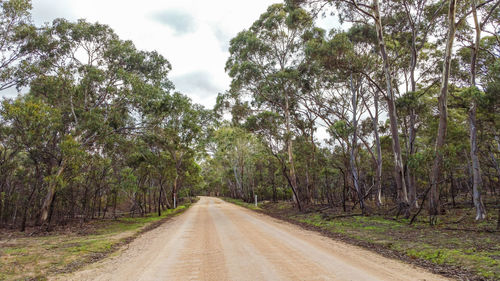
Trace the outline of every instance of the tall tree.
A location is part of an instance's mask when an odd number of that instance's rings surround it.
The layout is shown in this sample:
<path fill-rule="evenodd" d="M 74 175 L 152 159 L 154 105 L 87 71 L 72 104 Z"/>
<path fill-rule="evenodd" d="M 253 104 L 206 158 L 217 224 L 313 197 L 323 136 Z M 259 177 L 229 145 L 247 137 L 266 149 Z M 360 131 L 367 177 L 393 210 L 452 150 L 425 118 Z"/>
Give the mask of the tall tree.
<path fill-rule="evenodd" d="M 473 180 L 473 199 L 476 210 L 476 220 L 482 220 L 486 218 L 486 211 L 481 196 L 482 184 L 480 163 L 479 160 L 479 151 L 477 133 L 477 109 L 481 93 L 477 86 L 477 62 L 479 54 L 481 50 L 481 33 L 490 19 L 492 14 L 498 8 L 500 1 L 498 1 L 491 6 L 486 6 L 485 13 L 481 21 L 481 19 L 477 12 L 478 0 L 471 0 L 471 11 L 475 36 L 471 50 L 470 75 L 470 89 L 468 92 L 470 95 L 470 104 L 468 113 L 469 117 L 470 143 L 470 152 Z"/>
<path fill-rule="evenodd" d="M 405 174 L 400 141 L 398 121 L 395 102 L 397 90 L 397 82 L 393 76 L 393 70 L 391 67 L 391 62 L 388 54 L 383 22 L 383 16 L 381 10 L 380 5 L 378 0 L 367 1 L 343 0 L 335 1 L 322 1 L 328 3 L 334 3 L 340 12 L 341 21 L 348 20 L 346 21 L 368 23 L 372 21 L 376 31 L 377 37 L 378 51 L 382 60 L 383 68 L 383 74 L 385 78 L 385 95 L 390 123 L 390 127 L 392 139 L 392 145 L 394 157 L 394 165 L 398 195 L 400 205 L 400 209 L 409 215 L 409 201 L 407 188 L 405 180 Z M 297 4 L 315 2 L 304 0 L 293 0 L 289 2 Z"/>
<path fill-rule="evenodd" d="M 440 176 L 440 171 L 443 160 L 443 154 L 442 150 L 445 144 L 446 131 L 447 127 L 447 106 L 448 84 L 451 66 L 452 52 L 455 35 L 456 25 L 455 21 L 457 0 L 449 0 L 448 17 L 448 31 L 442 73 L 440 94 L 438 99 L 439 119 L 438 129 L 435 146 L 435 156 L 431 173 L 431 186 L 429 198 L 429 207 L 430 223 L 435 225 L 439 211 L 439 197 L 438 188 Z"/>
<path fill-rule="evenodd" d="M 236 95 L 250 94 L 256 106 L 267 108 L 284 115 L 286 135 L 286 147 L 288 154 L 288 178 L 297 206 L 301 210 L 300 198 L 293 152 L 293 125 L 292 114 L 297 107 L 297 84 L 299 76 L 297 69 L 304 54 L 302 46 L 302 37 L 312 26 L 312 19 L 306 11 L 289 7 L 282 4 L 276 4 L 270 6 L 266 12 L 254 23 L 250 29 L 239 33 L 236 37 L 231 40 L 230 55 L 226 65 L 226 69 L 232 78 L 231 92 Z"/>

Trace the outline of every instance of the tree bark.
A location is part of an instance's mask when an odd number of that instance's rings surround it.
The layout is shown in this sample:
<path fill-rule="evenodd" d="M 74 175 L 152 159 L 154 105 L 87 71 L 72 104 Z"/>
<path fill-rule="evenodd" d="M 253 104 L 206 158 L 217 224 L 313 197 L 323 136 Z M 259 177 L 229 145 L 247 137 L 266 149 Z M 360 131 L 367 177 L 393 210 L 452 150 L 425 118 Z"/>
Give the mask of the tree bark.
<path fill-rule="evenodd" d="M 285 106 L 284 111 L 286 120 L 286 134 L 287 146 L 288 158 L 290 167 L 289 176 L 290 184 L 292 188 L 294 200 L 299 210 L 302 210 L 302 207 L 300 203 L 300 199 L 298 194 L 297 183 L 293 154 L 293 143 L 291 135 L 290 122 L 291 124 L 290 118 L 289 99 L 288 94 L 285 94 Z"/>
<path fill-rule="evenodd" d="M 364 194 L 362 194 L 361 188 L 359 184 L 358 171 L 356 166 L 356 162 L 355 157 L 356 159 L 357 135 L 357 91 L 354 87 L 352 73 L 350 76 L 350 85 L 352 97 L 351 101 L 352 101 L 353 114 L 352 119 L 352 125 L 354 131 L 352 137 L 350 153 L 350 165 L 353 178 L 353 183 L 358 196 L 359 203 L 363 214 L 365 213 L 364 198 Z"/>
<path fill-rule="evenodd" d="M 452 51 L 456 28 L 455 24 L 456 0 L 449 0 L 448 25 L 448 35 L 442 73 L 440 95 L 438 99 L 439 119 L 439 123 L 435 147 L 435 157 L 431 174 L 431 185 L 429 203 L 429 208 L 430 222 L 432 225 L 436 223 L 438 213 L 439 203 L 438 184 L 443 157 L 442 152 L 445 142 L 447 126 L 447 103 L 448 83 L 450 72 Z"/>
<path fill-rule="evenodd" d="M 408 216 L 407 209 L 409 205 L 408 194 L 405 180 L 399 135 L 397 116 L 395 101 L 394 90 L 392 86 L 393 79 L 390 70 L 389 60 L 387 55 L 382 23 L 379 8 L 379 0 L 373 0 L 373 16 L 375 21 L 375 25 L 377 33 L 377 38 L 384 67 L 384 72 L 386 81 L 388 109 L 391 131 L 392 141 L 392 145 L 394 156 L 395 171 L 396 177 L 396 182 L 398 190 L 398 201 Z"/>
<path fill-rule="evenodd" d="M 374 128 L 374 135 L 376 147 L 377 160 L 376 163 L 376 176 L 377 186 L 376 203 L 379 207 L 383 204 L 382 197 L 382 159 L 382 155 L 380 138 L 378 128 L 379 113 L 378 104 L 379 95 L 378 90 L 375 95 L 374 100 L 375 113 L 372 119 L 373 124 Z"/>
<path fill-rule="evenodd" d="M 41 211 L 39 222 L 42 225 L 46 223 L 49 218 L 49 214 L 54 198 L 56 192 L 57 184 L 57 179 L 60 177 L 64 170 L 64 164 L 61 164 L 54 178 L 49 182 L 48 191 L 45 199 L 42 206 Z"/>
<path fill-rule="evenodd" d="M 411 91 L 414 93 L 416 90 L 416 83 L 415 72 L 417 64 L 418 55 L 418 51 L 416 43 L 417 35 L 417 31 L 415 26 L 413 22 L 409 10 L 408 13 L 408 20 L 410 21 L 412 28 L 411 53 L 410 72 L 410 77 Z M 408 186 L 410 208 L 418 209 L 418 204 L 416 192 L 415 177 L 411 168 L 407 165 L 406 173 Z M 409 149 L 408 154 L 410 159 L 414 155 L 415 151 L 415 147 L 414 147 L 416 136 L 416 116 L 415 109 L 412 107 L 410 111 L 409 139 Z"/>
<path fill-rule="evenodd" d="M 418 206 L 415 175 L 414 175 L 411 167 L 407 164 L 407 172 L 406 177 L 407 175 L 408 188 L 409 196 L 410 208 L 418 209 Z M 408 154 L 410 159 L 415 153 L 415 148 L 416 130 L 415 126 L 416 120 L 416 116 L 415 111 L 412 107 L 410 115 L 409 142 L 409 149 Z"/>
<path fill-rule="evenodd" d="M 177 207 L 177 189 L 178 175 L 177 175 L 174 181 L 172 193 L 173 210 L 174 209 Z"/>
<path fill-rule="evenodd" d="M 477 101 L 475 97 L 472 97 L 469 112 L 470 142 L 470 152 L 473 176 L 473 200 L 476 210 L 476 220 L 482 220 L 486 218 L 486 211 L 481 196 L 482 183 L 481 176 L 481 172 L 478 154 L 477 133 L 477 124 L 476 119 L 477 105 Z M 481 28 L 478 19 L 476 7 L 477 3 L 477 0 L 472 0 L 472 12 L 475 28 L 475 44 L 472 50 L 470 74 L 471 74 L 470 85 L 472 88 L 476 88 L 476 68 L 477 56 L 479 51 L 480 45 Z"/>

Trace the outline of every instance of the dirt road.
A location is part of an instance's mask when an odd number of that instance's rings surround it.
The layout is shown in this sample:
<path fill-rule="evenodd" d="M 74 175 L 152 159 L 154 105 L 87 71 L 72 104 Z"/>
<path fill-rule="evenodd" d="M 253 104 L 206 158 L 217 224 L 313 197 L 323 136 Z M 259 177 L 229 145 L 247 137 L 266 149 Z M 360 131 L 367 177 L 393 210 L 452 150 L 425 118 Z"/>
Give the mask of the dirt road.
<path fill-rule="evenodd" d="M 65 280 L 234 280 L 240 280 L 276 280 L 448 280 L 417 268 L 378 255 L 354 246 L 332 240 L 314 232 L 304 230 L 298 227 L 220 200 L 216 198 L 202 197 L 200 201 L 183 214 L 138 238 L 118 254 L 72 275 L 58 277 Z"/>

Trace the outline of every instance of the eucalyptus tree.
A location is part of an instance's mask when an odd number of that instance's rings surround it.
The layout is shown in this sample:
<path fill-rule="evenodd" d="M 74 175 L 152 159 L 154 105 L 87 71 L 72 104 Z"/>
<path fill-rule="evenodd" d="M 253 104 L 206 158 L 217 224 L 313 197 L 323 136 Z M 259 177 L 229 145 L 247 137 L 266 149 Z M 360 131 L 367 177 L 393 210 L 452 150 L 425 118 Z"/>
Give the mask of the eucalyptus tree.
<path fill-rule="evenodd" d="M 381 7 L 378 0 L 369 1 L 369 0 L 358 1 L 354 0 L 338 0 L 334 1 L 326 0 L 320 2 L 324 4 L 319 7 L 324 8 L 326 4 L 333 4 L 339 12 L 341 22 L 346 21 L 356 23 L 370 24 L 375 28 L 377 41 L 377 50 L 382 61 L 383 76 L 385 79 L 385 91 L 383 91 L 386 100 L 390 125 L 394 158 L 394 164 L 397 188 L 399 196 L 400 209 L 408 214 L 409 201 L 402 155 L 399 133 L 399 128 L 395 102 L 398 89 L 398 84 L 394 76 L 394 71 L 388 51 L 387 43 L 383 20 L 389 13 L 387 5 Z M 313 3 L 318 1 L 298 0 L 289 0 L 295 5 Z M 383 87 L 379 87 L 381 91 Z"/>
<path fill-rule="evenodd" d="M 364 200 L 365 194 L 360 182 L 358 169 L 356 164 L 359 136 L 359 120 L 365 111 L 361 96 L 366 94 L 364 88 L 366 84 L 363 77 L 358 68 L 363 68 L 364 60 L 365 56 L 357 53 L 347 33 L 331 31 L 331 38 L 324 40 L 322 31 L 317 30 L 316 35 L 309 39 L 307 46 L 307 68 L 310 76 L 306 81 L 307 86 L 310 90 L 304 101 L 305 106 L 332 128 L 331 132 L 345 142 L 349 148 L 350 160 L 349 168 L 351 172 L 353 185 L 357 193 L 360 206 L 364 212 Z M 337 127 L 342 122 L 343 126 Z"/>
<path fill-rule="evenodd" d="M 262 111 L 247 118 L 247 119 L 243 127 L 251 133 L 256 134 L 265 147 L 265 151 L 269 154 L 278 162 L 281 172 L 285 179 L 288 186 L 292 187 L 292 181 L 290 177 L 289 168 L 287 164 L 288 151 L 287 149 L 287 137 L 286 139 L 287 132 L 285 124 L 285 118 L 278 113 L 270 111 Z M 299 198 L 296 202 L 300 210 L 303 207 L 300 199 L 292 188 L 292 195 L 295 199 Z M 276 186 L 276 179 L 273 172 L 272 182 L 273 188 L 273 193 Z M 273 170 L 275 165 L 270 160 L 269 167 Z"/>
<path fill-rule="evenodd" d="M 226 64 L 226 69 L 232 79 L 231 88 L 232 94 L 239 96 L 250 96 L 253 103 L 257 108 L 263 108 L 284 115 L 286 148 L 288 153 L 288 167 L 289 171 L 287 176 L 298 207 L 301 208 L 293 152 L 293 125 L 292 114 L 297 108 L 298 81 L 301 75 L 298 69 L 304 56 L 303 43 L 303 35 L 311 29 L 313 25 L 312 17 L 303 9 L 289 7 L 283 4 L 274 4 L 269 7 L 249 29 L 241 32 L 230 41 L 230 56 Z"/>
<path fill-rule="evenodd" d="M 437 82 L 439 75 L 436 71 L 439 58 L 434 54 L 438 44 L 430 38 L 443 36 L 438 32 L 437 24 L 441 21 L 445 11 L 446 1 L 436 0 L 417 0 L 411 1 L 404 0 L 400 1 L 391 1 L 387 2 L 392 15 L 386 22 L 386 30 L 394 43 L 392 47 L 398 56 L 393 59 L 402 71 L 397 81 L 404 81 L 405 87 L 405 95 L 415 101 L 407 104 L 406 117 L 402 116 L 405 128 L 406 138 L 406 156 L 405 167 L 410 207 L 419 208 L 416 196 L 416 180 L 412 167 L 408 164 L 414 156 L 416 151 L 416 140 L 419 115 L 417 115 L 419 99 L 427 89 Z"/>
<path fill-rule="evenodd" d="M 478 97 L 472 97 L 469 112 L 470 142 L 471 149 L 470 153 L 472 162 L 473 178 L 473 199 L 476 210 L 476 220 L 481 220 L 486 218 L 486 211 L 481 197 L 482 183 L 478 148 L 476 115 L 478 103 L 476 99 Z M 477 61 L 480 54 L 481 38 L 481 31 L 486 28 L 495 12 L 498 18 L 500 1 L 496 1 L 491 5 L 485 7 L 482 17 L 479 17 L 477 9 L 478 1 L 474 0 L 471 4 L 472 15 L 474 23 L 475 36 L 474 45 L 471 51 L 472 51 L 470 67 L 470 87 L 477 89 L 477 82 L 476 78 L 477 74 Z"/>
<path fill-rule="evenodd" d="M 431 173 L 431 186 L 429 198 L 429 207 L 430 223 L 435 225 L 437 218 L 439 206 L 438 182 L 440 178 L 440 171 L 443 160 L 443 155 L 442 150 L 445 144 L 446 131 L 447 127 L 447 107 L 448 85 L 451 66 L 452 52 L 456 28 L 456 0 L 450 0 L 448 10 L 448 33 L 446 39 L 446 46 L 442 71 L 440 92 L 438 100 L 439 118 L 439 124 L 436 138 L 435 149 L 435 156 Z"/>
<path fill-rule="evenodd" d="M 466 100 L 468 111 L 470 146 L 470 156 L 472 168 L 473 186 L 473 200 L 476 210 L 476 220 L 482 220 L 486 218 L 486 212 L 481 195 L 482 187 L 481 170 L 479 158 L 479 149 L 477 133 L 478 132 L 477 115 L 478 108 L 484 101 L 484 92 L 480 89 L 484 89 L 487 83 L 487 79 L 484 73 L 478 72 L 478 68 L 485 64 L 477 62 L 482 60 L 489 64 L 494 64 L 495 60 L 495 50 L 489 51 L 488 45 L 488 41 L 494 41 L 493 36 L 481 37 L 484 30 L 494 30 L 496 27 L 491 25 L 491 21 L 495 18 L 495 13 L 498 14 L 500 1 L 494 1 L 490 3 L 473 0 L 470 4 L 470 13 L 472 26 L 465 29 L 464 33 L 474 30 L 474 35 L 471 43 L 468 43 L 468 37 L 466 33 L 461 36 L 468 46 L 459 50 L 459 55 L 464 65 L 469 66 L 468 73 L 468 80 L 469 88 L 464 91 L 462 97 Z M 498 56 L 498 49 L 496 51 Z"/>
<path fill-rule="evenodd" d="M 39 97 L 52 106 L 60 109 L 64 123 L 64 134 L 72 134 L 80 144 L 91 153 L 95 150 L 105 153 L 106 139 L 115 134 L 129 133 L 140 125 L 141 120 L 136 117 L 144 113 L 151 102 L 160 98 L 165 90 L 172 88 L 166 76 L 171 67 L 167 60 L 155 52 L 138 51 L 130 41 L 123 41 L 106 25 L 88 23 L 82 20 L 74 23 L 58 18 L 44 31 L 49 40 L 48 46 L 56 49 L 57 59 L 51 62 L 51 68 L 45 74 L 34 80 L 31 84 L 30 94 Z M 42 207 L 40 222 L 45 224 L 53 199 L 55 189 L 48 189 L 48 195 Z M 64 170 L 66 162 L 59 160 L 58 169 Z"/>
<path fill-rule="evenodd" d="M 244 129 L 236 127 L 223 127 L 214 132 L 214 139 L 217 149 L 213 157 L 219 159 L 231 174 L 234 179 L 234 184 L 230 184 L 235 187 L 233 194 L 247 201 L 251 201 L 256 190 L 249 188 L 250 183 L 255 176 L 253 172 L 255 164 L 252 156 L 258 153 L 258 143 L 255 137 L 244 130 Z"/>
<path fill-rule="evenodd" d="M 5 100 L 2 104 L 1 113 L 3 121 L 4 119 L 10 128 L 10 136 L 4 143 L 5 147 L 12 151 L 24 152 L 29 160 L 26 166 L 35 166 L 36 173 L 35 179 L 40 180 L 33 184 L 31 195 L 40 188 L 42 184 L 44 170 L 50 173 L 51 165 L 56 165 L 55 160 L 54 153 L 61 154 L 62 152 L 59 145 L 62 141 L 63 135 L 62 136 L 61 112 L 56 108 L 52 108 L 35 98 L 27 97 L 23 97 L 13 101 Z M 58 169 L 57 171 L 47 175 L 48 181 L 48 190 L 55 190 L 62 176 L 63 169 Z M 53 200 L 53 193 L 48 192 L 45 200 Z M 25 214 L 27 214 L 29 206 L 25 206 Z M 48 209 L 46 215 L 45 220 L 49 216 Z M 4 174 L 6 181 L 8 174 Z M 27 201 L 31 201 L 30 197 Z"/>

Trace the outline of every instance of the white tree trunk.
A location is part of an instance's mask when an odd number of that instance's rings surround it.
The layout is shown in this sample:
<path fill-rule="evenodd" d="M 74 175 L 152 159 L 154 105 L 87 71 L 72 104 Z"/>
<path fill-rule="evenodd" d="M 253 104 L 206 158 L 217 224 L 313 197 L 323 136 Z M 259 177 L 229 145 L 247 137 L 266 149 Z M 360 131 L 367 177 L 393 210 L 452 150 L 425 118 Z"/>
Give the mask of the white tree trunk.
<path fill-rule="evenodd" d="M 486 211 L 481 196 L 482 183 L 481 176 L 481 172 L 478 154 L 477 133 L 476 115 L 477 109 L 477 102 L 473 96 L 471 103 L 471 106 L 469 110 L 470 141 L 470 151 L 473 179 L 473 200 L 476 210 L 476 220 L 482 220 L 486 218 Z M 478 19 L 476 8 L 477 0 L 472 0 L 472 12 L 475 28 L 475 45 L 472 51 L 471 66 L 470 73 L 471 71 L 470 86 L 472 87 L 476 87 L 476 63 L 480 45 L 481 28 Z"/>
<path fill-rule="evenodd" d="M 456 4 L 457 0 L 449 0 L 448 25 L 448 34 L 444 60 L 442 75 L 440 95 L 438 100 L 439 116 L 439 123 L 435 147 L 435 157 L 431 174 L 431 183 L 429 207 L 429 213 L 431 220 L 431 224 L 435 224 L 438 213 L 439 202 L 438 184 L 443 156 L 441 151 L 445 143 L 446 132 L 447 128 L 447 103 L 448 83 L 450 72 L 452 51 L 456 28 L 455 23 Z"/>
<path fill-rule="evenodd" d="M 407 207 L 409 206 L 408 194 L 405 180 L 399 135 L 397 116 L 394 92 L 392 85 L 393 81 L 386 49 L 386 45 L 384 40 L 383 29 L 379 8 L 379 0 L 373 0 L 373 16 L 375 20 L 375 25 L 377 33 L 377 37 L 381 55 L 383 61 L 385 77 L 386 81 L 388 110 L 390 122 L 392 140 L 392 144 L 394 156 L 395 172 L 397 177 L 396 181 L 398 187 L 399 201 Z"/>

